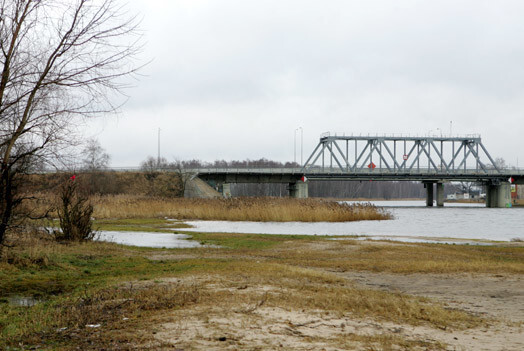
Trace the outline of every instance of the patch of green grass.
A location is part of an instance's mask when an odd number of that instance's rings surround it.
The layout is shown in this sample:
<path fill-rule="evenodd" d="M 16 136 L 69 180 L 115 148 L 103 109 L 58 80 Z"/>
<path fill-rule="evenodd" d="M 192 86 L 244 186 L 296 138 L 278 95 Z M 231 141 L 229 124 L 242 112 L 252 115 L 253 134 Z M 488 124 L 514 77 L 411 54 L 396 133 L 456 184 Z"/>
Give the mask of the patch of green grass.
<path fill-rule="evenodd" d="M 163 275 L 167 272 L 179 273 L 192 268 L 194 264 L 183 262 L 167 261 L 160 265 L 157 261 L 152 261 L 138 253 L 141 252 L 155 251 L 154 249 L 128 250 L 121 246 L 113 244 L 92 242 L 94 243 L 73 244 L 63 248 L 65 252 L 50 254 L 48 258 L 49 263 L 44 266 L 33 265 L 24 261 L 20 264 L 5 265 L 7 269 L 3 269 L 5 264 L 0 264 L 0 297 L 15 294 L 21 294 L 41 296 L 48 296 L 72 292 L 87 284 L 94 286 L 103 286 L 113 281 L 140 279 L 144 277 L 152 278 Z"/>
<path fill-rule="evenodd" d="M 251 250 L 269 249 L 289 241 L 309 241 L 326 240 L 326 236 L 289 235 L 250 234 L 222 233 L 184 232 L 180 231 L 182 233 L 190 235 L 192 239 L 207 245 L 213 245 L 236 250 L 244 249 Z"/>
<path fill-rule="evenodd" d="M 176 221 L 158 218 L 134 218 L 130 219 L 108 219 L 96 220 L 94 226 L 97 230 L 112 231 L 136 231 L 147 232 L 170 233 L 175 229 L 180 229 L 191 228 L 192 226 L 180 221 Z"/>
<path fill-rule="evenodd" d="M 151 227 L 162 225 L 162 226 L 167 225 L 174 222 L 168 220 L 164 218 L 125 218 L 121 219 L 100 219 L 96 220 L 96 224 L 119 225 L 124 225 L 147 226 L 153 226 Z"/>
<path fill-rule="evenodd" d="M 101 225 L 95 224 L 96 230 L 103 231 L 115 231 L 136 232 L 140 232 L 163 233 L 171 233 L 174 231 L 166 227 L 159 228 L 151 227 L 138 227 L 134 225 L 118 225 L 120 224 L 112 225 L 103 224 Z"/>
<path fill-rule="evenodd" d="M 132 219 L 123 219 L 95 220 L 94 226 L 97 230 L 112 231 L 129 231 L 156 232 L 169 233 L 173 231 L 169 228 L 175 229 L 180 228 L 184 228 L 191 227 L 184 223 L 158 218 L 134 218 Z"/>

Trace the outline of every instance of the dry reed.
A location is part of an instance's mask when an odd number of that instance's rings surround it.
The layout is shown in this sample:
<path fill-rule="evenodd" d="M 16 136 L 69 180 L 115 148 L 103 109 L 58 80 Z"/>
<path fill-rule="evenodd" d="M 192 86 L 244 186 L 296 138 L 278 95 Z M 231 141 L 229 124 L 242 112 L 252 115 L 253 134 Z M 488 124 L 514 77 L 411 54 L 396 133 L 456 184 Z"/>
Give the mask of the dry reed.
<path fill-rule="evenodd" d="M 168 217 L 180 219 L 220 220 L 241 221 L 267 221 L 284 222 L 289 221 L 312 222 L 337 222 L 367 220 L 383 220 L 393 218 L 390 214 L 382 209 L 368 203 L 362 204 L 348 204 L 316 199 L 264 198 L 199 199 L 173 198 L 154 198 L 142 196 L 117 195 L 115 196 L 93 197 L 92 199 L 95 210 L 94 214 L 95 218 L 133 218 L 156 217 Z"/>

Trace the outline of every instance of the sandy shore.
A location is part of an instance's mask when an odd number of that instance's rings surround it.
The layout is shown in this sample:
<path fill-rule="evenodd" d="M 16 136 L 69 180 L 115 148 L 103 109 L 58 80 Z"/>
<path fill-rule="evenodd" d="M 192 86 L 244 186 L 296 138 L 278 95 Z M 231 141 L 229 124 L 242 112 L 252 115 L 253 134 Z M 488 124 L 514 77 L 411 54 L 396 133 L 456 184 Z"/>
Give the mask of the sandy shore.
<path fill-rule="evenodd" d="M 292 297 L 295 292 L 284 288 L 276 279 L 274 285 L 248 285 L 242 277 L 228 279 L 216 284 L 206 285 L 210 294 L 224 293 L 232 295 L 232 303 L 207 307 L 184 309 L 158 319 L 156 338 L 160 342 L 174 345 L 181 350 L 353 350 L 370 349 L 377 350 L 398 349 L 421 350 L 524 350 L 524 281 L 521 274 L 403 274 L 345 271 L 328 268 L 310 267 L 321 274 L 335 274 L 356 287 L 424 297 L 435 303 L 441 303 L 446 309 L 465 311 L 487 321 L 483 326 L 472 328 L 439 328 L 425 324 L 415 325 L 380 321 L 370 318 L 360 318 L 347 313 L 336 313 L 323 310 L 293 309 L 288 306 L 266 306 L 265 301 L 266 294 L 286 294 Z M 327 251 L 337 248 L 337 243 L 324 241 L 317 244 L 309 244 L 308 249 Z M 258 301 L 248 303 L 247 296 L 259 295 Z M 317 289 L 329 289 L 329 283 Z M 358 245 L 378 245 L 365 242 Z M 170 259 L 167 255 L 155 259 Z M 246 256 L 246 260 L 254 258 Z"/>

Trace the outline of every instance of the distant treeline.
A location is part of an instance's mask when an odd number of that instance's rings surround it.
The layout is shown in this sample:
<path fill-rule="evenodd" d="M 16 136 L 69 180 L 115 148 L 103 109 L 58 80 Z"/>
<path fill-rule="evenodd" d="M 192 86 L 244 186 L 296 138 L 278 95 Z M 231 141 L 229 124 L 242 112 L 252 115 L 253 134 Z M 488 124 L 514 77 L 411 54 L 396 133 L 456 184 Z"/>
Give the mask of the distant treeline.
<path fill-rule="evenodd" d="M 283 163 L 262 158 L 257 160 L 252 160 L 248 159 L 240 161 L 236 160 L 231 161 L 221 160 L 216 160 L 213 162 L 208 162 L 192 159 L 194 160 L 178 161 L 174 163 L 180 165 L 185 169 L 206 168 L 212 167 L 213 168 L 299 168 L 302 166 L 295 162 L 287 162 Z M 160 161 L 161 165 L 168 164 L 166 161 L 161 159 Z"/>

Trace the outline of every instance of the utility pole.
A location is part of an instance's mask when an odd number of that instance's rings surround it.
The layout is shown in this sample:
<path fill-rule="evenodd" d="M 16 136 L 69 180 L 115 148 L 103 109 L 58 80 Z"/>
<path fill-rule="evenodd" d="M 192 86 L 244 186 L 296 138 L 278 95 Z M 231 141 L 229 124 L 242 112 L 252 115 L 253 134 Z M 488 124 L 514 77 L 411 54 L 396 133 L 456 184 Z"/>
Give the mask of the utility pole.
<path fill-rule="evenodd" d="M 158 135 L 157 139 L 158 143 L 157 162 L 157 167 L 161 166 L 160 165 L 160 134 L 161 130 L 162 129 L 158 128 Z"/>
<path fill-rule="evenodd" d="M 301 147 L 300 149 L 301 151 L 300 164 L 302 167 L 303 163 L 303 129 L 304 128 L 300 127 L 299 128 L 301 132 Z"/>
<path fill-rule="evenodd" d="M 296 135 L 297 129 L 295 129 L 294 132 L 294 162 L 296 165 Z"/>
<path fill-rule="evenodd" d="M 295 129 L 294 134 L 294 161 L 295 165 L 297 163 L 296 150 L 296 145 L 297 131 L 299 131 L 300 129 L 301 135 L 301 139 L 300 154 L 301 152 L 300 159 L 300 165 L 304 164 L 303 163 L 303 128 L 301 127 L 299 127 Z"/>

